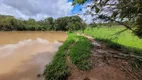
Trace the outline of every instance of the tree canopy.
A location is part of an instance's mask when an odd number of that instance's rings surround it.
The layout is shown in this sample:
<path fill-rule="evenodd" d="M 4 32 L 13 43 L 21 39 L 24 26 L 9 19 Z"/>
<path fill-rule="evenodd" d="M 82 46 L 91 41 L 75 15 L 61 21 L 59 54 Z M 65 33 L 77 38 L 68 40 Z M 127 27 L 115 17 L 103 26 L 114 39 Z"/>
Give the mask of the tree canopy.
<path fill-rule="evenodd" d="M 90 11 L 89 10 L 86 12 L 93 16 L 97 16 L 98 19 L 101 19 L 105 21 L 114 21 L 120 24 L 125 26 L 125 27 L 133 32 L 133 33 L 142 38 L 142 0 L 73 0 L 73 5 L 77 4 L 81 4 L 88 3 L 87 7 L 89 7 Z M 133 24 L 133 25 L 131 24 L 131 25 L 123 23 L 125 21 L 129 21 L 129 23 L 134 23 Z"/>
<path fill-rule="evenodd" d="M 17 19 L 12 16 L 0 15 L 0 31 L 9 31 L 18 30 L 23 31 L 28 30 L 32 31 L 43 30 L 41 31 L 49 30 L 64 31 L 73 31 L 83 29 L 86 27 L 86 23 L 84 22 L 83 21 L 79 16 L 68 16 L 55 19 L 54 19 L 51 17 L 49 17 L 43 20 L 37 21 L 34 19 L 30 18 L 27 20 Z"/>

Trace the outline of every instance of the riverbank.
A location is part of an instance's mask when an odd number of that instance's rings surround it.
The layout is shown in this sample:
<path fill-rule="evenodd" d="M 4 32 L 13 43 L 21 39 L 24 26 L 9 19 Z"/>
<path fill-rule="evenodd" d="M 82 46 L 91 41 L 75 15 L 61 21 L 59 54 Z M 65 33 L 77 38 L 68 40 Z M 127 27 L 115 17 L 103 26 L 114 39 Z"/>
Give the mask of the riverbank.
<path fill-rule="evenodd" d="M 112 49 L 114 48 L 107 47 L 107 45 L 102 44 L 93 39 L 93 37 L 88 36 L 80 34 L 78 36 L 75 34 L 69 34 L 69 36 L 65 43 L 60 47 L 58 52 L 56 54 L 52 62 L 48 65 L 46 67 L 44 75 L 46 80 L 96 80 L 94 79 L 99 80 L 141 80 L 142 78 L 142 69 L 138 67 L 137 68 L 133 68 L 135 67 L 131 65 L 134 63 L 135 63 L 135 58 L 128 57 L 127 55 L 125 56 L 123 52 L 118 50 Z"/>
<path fill-rule="evenodd" d="M 90 63 L 89 58 L 91 54 L 90 50 L 91 48 L 91 44 L 88 40 L 87 38 L 81 36 L 77 36 L 76 34 L 69 33 L 69 36 L 65 43 L 60 47 L 58 51 L 54 57 L 53 61 L 48 65 L 46 67 L 44 75 L 45 75 L 46 80 L 64 80 L 70 75 L 71 71 L 71 66 L 69 65 L 74 64 L 80 69 L 83 70 L 87 70 L 91 68 L 91 64 Z M 79 54 L 76 54 L 77 53 Z"/>

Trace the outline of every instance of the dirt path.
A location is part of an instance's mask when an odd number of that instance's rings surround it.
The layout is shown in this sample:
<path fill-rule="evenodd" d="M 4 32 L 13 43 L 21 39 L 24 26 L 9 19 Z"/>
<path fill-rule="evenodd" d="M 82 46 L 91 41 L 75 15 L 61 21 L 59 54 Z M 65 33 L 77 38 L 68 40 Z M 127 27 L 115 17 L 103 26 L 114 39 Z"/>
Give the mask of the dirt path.
<path fill-rule="evenodd" d="M 132 66 L 129 63 L 128 59 L 127 59 L 128 57 L 121 55 L 119 55 L 123 53 L 122 52 L 109 48 L 108 48 L 104 45 L 100 43 L 99 43 L 92 38 L 92 37 L 82 34 L 76 34 L 79 35 L 84 36 L 88 38 L 94 46 L 92 50 L 92 57 L 91 55 L 90 60 L 92 64 L 92 69 L 88 71 L 82 71 L 77 68 L 74 64 L 72 64 L 71 69 L 71 76 L 68 77 L 68 80 L 142 80 L 142 70 L 140 69 L 134 70 Z"/>

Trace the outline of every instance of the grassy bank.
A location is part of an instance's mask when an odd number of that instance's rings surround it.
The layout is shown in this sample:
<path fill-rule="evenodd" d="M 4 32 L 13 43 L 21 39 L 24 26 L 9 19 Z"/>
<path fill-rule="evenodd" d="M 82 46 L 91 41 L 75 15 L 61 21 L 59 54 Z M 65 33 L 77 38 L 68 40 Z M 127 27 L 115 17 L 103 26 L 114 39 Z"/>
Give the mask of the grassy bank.
<path fill-rule="evenodd" d="M 86 70 L 90 69 L 91 65 L 89 61 L 89 59 L 91 52 L 91 43 L 88 41 L 89 40 L 81 36 L 78 36 L 76 39 L 76 41 L 70 49 L 69 54 L 73 63 L 81 70 Z"/>
<path fill-rule="evenodd" d="M 104 27 L 90 28 L 89 30 L 89 28 L 84 31 L 86 35 L 87 34 L 90 35 L 96 39 L 100 41 L 101 41 L 105 42 L 108 46 L 116 49 L 120 49 L 129 54 L 131 53 L 135 53 L 134 54 L 142 56 L 142 39 L 140 39 L 136 36 L 131 33 L 130 31 L 126 31 L 118 35 L 113 35 L 113 36 L 111 35 L 126 28 L 122 27 L 118 26 L 120 27 Z"/>
<path fill-rule="evenodd" d="M 90 44 L 89 42 L 86 38 L 79 36 L 76 35 L 72 33 L 69 33 L 68 36 L 69 36 L 67 40 L 64 43 L 59 49 L 55 56 L 54 57 L 52 61 L 49 65 L 47 65 L 44 73 L 45 77 L 46 80 L 64 80 L 68 77 L 66 76 L 69 76 L 70 72 L 69 66 L 70 66 L 67 61 L 67 56 L 70 56 L 71 60 L 78 68 L 82 70 L 86 70 L 90 68 L 90 64 L 88 58 L 89 60 L 91 46 L 91 42 Z"/>
<path fill-rule="evenodd" d="M 45 77 L 46 80 L 63 80 L 69 75 L 69 71 L 68 67 L 66 63 L 66 54 L 67 50 L 66 52 L 67 48 L 68 50 L 69 44 L 72 42 L 66 41 L 59 49 L 55 56 L 54 57 L 53 61 L 48 65 L 47 65 L 44 73 Z"/>

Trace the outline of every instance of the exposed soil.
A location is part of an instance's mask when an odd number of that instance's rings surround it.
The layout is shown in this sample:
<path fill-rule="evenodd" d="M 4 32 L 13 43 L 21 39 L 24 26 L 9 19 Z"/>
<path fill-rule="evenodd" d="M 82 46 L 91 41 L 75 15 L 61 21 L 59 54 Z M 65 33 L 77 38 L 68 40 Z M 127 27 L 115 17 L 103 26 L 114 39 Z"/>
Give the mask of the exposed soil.
<path fill-rule="evenodd" d="M 108 48 L 103 44 L 99 43 L 94 40 L 92 39 L 94 38 L 84 35 L 82 35 L 88 38 L 92 43 L 94 46 L 92 50 L 92 56 L 90 57 L 90 61 L 92 64 L 92 68 L 88 71 L 82 71 L 77 68 L 74 64 L 71 64 L 70 69 L 71 67 L 71 75 L 69 76 L 67 80 L 142 80 L 142 69 L 134 69 L 130 63 L 129 62 L 130 59 L 124 55 L 120 55 L 123 54 L 121 51 L 113 50 L 115 49 Z M 79 33 L 78 35 L 80 35 Z"/>

